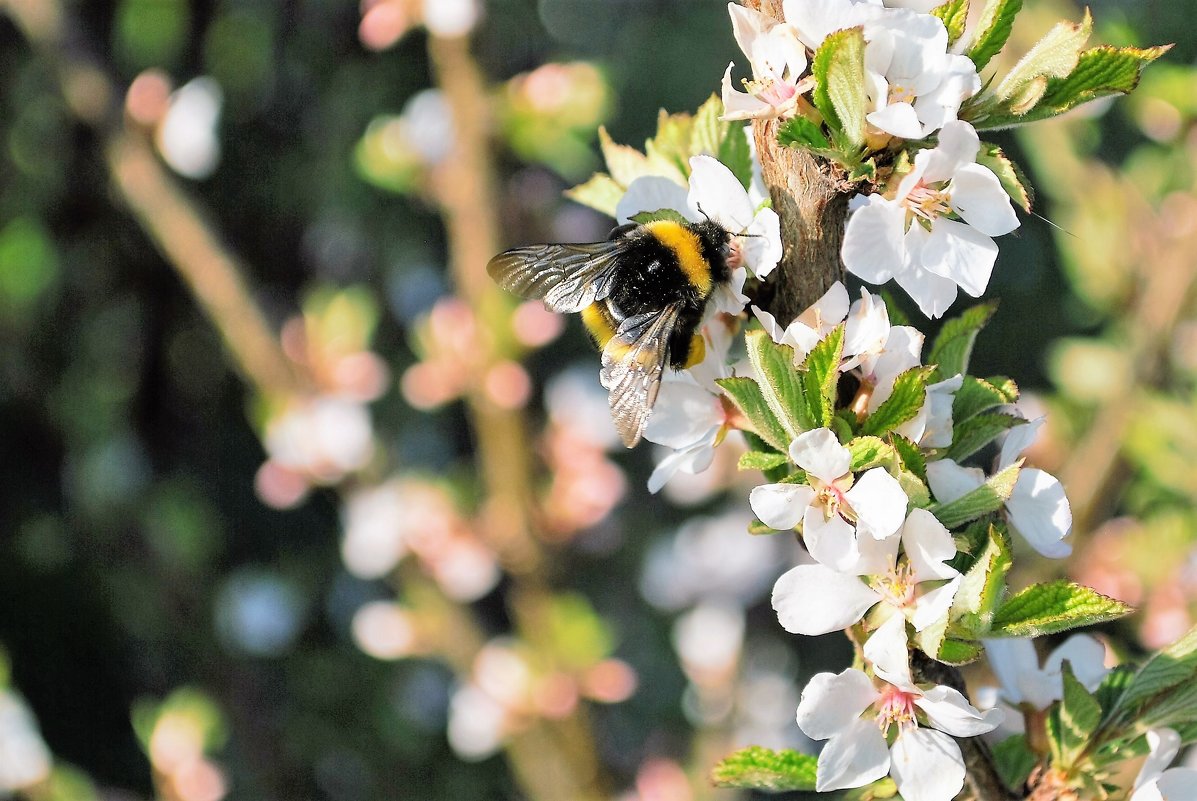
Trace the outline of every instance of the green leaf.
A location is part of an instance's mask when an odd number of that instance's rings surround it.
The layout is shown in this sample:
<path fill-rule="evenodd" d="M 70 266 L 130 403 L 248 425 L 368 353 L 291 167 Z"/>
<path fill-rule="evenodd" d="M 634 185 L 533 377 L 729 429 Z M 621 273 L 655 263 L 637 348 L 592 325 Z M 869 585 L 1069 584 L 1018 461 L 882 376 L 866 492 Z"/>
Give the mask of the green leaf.
<path fill-rule="evenodd" d="M 801 377 L 805 400 L 805 408 L 811 424 L 810 428 L 831 427 L 836 405 L 836 396 L 845 330 L 845 325 L 841 324 L 834 329 L 811 350 L 803 364 L 804 372 Z"/>
<path fill-rule="evenodd" d="M 1010 497 L 1021 469 L 1022 459 L 1011 466 L 989 478 L 984 485 L 949 503 L 933 505 L 930 509 L 945 527 L 951 530 L 1000 509 Z"/>
<path fill-rule="evenodd" d="M 1165 693 L 1155 699 L 1151 705 L 1138 716 L 1137 725 L 1143 729 L 1178 726 L 1197 722 L 1197 681 L 1192 679 L 1170 689 Z"/>
<path fill-rule="evenodd" d="M 719 95 L 712 94 L 699 108 L 694 115 L 691 132 L 690 155 L 706 154 L 718 157 L 730 124 L 720 119 L 724 109 Z"/>
<path fill-rule="evenodd" d="M 610 136 L 605 127 L 599 127 L 600 148 L 612 179 L 619 185 L 626 188 L 637 178 L 650 173 L 647 157 L 634 148 L 616 143 Z"/>
<path fill-rule="evenodd" d="M 917 444 L 903 436 L 895 434 L 890 437 L 891 443 L 898 455 L 902 467 L 916 477 L 922 482 L 926 483 L 926 459 Z"/>
<path fill-rule="evenodd" d="M 690 114 L 671 114 L 661 108 L 658 113 L 657 131 L 654 137 L 646 142 L 645 150 L 648 161 L 656 166 L 667 165 L 683 179 L 689 172 L 688 160 L 692 154 L 690 146 L 694 119 Z"/>
<path fill-rule="evenodd" d="M 1106 622 L 1123 617 L 1134 611 L 1131 607 L 1088 588 L 1065 580 L 1031 585 L 1011 598 L 996 611 L 989 637 L 1037 637 Z"/>
<path fill-rule="evenodd" d="M 816 52 L 812 66 L 812 73 L 818 82 L 813 94 L 814 105 L 824 117 L 833 134 L 837 146 L 846 156 L 859 150 L 865 143 L 867 100 L 865 90 L 864 39 L 862 26 L 830 33 Z"/>
<path fill-rule="evenodd" d="M 811 791 L 815 790 L 817 757 L 788 750 L 774 751 L 757 746 L 753 746 L 738 751 L 724 759 L 713 768 L 712 780 L 716 787 L 763 790 L 768 791 Z"/>
<path fill-rule="evenodd" d="M 932 9 L 930 13 L 943 21 L 948 33 L 949 39 L 948 43 L 950 49 L 960 38 L 964 34 L 969 14 L 969 0 L 950 0 L 942 5 Z"/>
<path fill-rule="evenodd" d="M 1110 713 L 1118 704 L 1124 693 L 1134 679 L 1136 671 L 1127 665 L 1120 665 L 1108 672 L 1097 689 L 1095 696 L 1105 713 Z"/>
<path fill-rule="evenodd" d="M 1065 78 L 1077 67 L 1081 52 L 1092 31 L 1092 19 L 1087 9 L 1081 23 L 1061 21 L 1033 46 L 998 85 L 994 93 L 997 99 L 1014 114 L 1024 115 L 1045 95 L 1049 79 Z"/>
<path fill-rule="evenodd" d="M 736 123 L 728 125 L 717 154 L 717 159 L 729 169 L 746 189 L 751 186 L 753 175 L 753 160 L 748 138 L 750 134 L 742 124 Z"/>
<path fill-rule="evenodd" d="M 631 220 L 642 225 L 652 222 L 662 220 L 666 220 L 685 225 L 688 221 L 686 217 L 679 212 L 672 209 L 657 209 L 659 210 L 642 212 L 630 217 Z"/>
<path fill-rule="evenodd" d="M 999 775 L 1008 788 L 1015 789 L 1023 787 L 1038 762 L 1038 757 L 1027 744 L 1025 735 L 1019 734 L 1007 738 L 993 747 L 992 752 Z"/>
<path fill-rule="evenodd" d="M 1022 0 L 987 0 L 981 14 L 977 29 L 979 32 L 967 55 L 974 63 L 978 71 L 982 70 L 997 53 L 1001 51 L 1010 36 L 1015 18 L 1023 6 Z"/>
<path fill-rule="evenodd" d="M 760 387 L 755 380 L 745 377 L 733 377 L 716 381 L 754 428 L 754 433 L 770 446 L 781 452 L 785 452 L 793 438 L 786 430 L 775 415 L 765 398 Z"/>
<path fill-rule="evenodd" d="M 1002 528 L 992 524 L 988 526 L 988 534 L 986 544 L 974 563 L 965 573 L 959 589 L 953 601 L 950 617 L 956 621 L 956 627 L 966 632 L 973 638 L 984 637 L 990 630 L 995 611 L 1000 603 L 1005 592 L 1005 579 L 1012 565 L 1012 558 L 1008 540 Z"/>
<path fill-rule="evenodd" d="M 823 150 L 830 149 L 831 145 L 823 131 L 820 125 L 804 117 L 798 116 L 788 121 L 779 127 L 777 137 L 778 143 L 783 146 Z"/>
<path fill-rule="evenodd" d="M 896 378 L 892 393 L 862 424 L 862 432 L 867 435 L 880 435 L 888 433 L 916 416 L 926 400 L 926 392 L 927 380 L 933 369 L 929 367 L 915 367 L 902 373 Z"/>
<path fill-rule="evenodd" d="M 857 472 L 892 462 L 896 459 L 897 453 L 892 445 L 877 437 L 866 436 L 853 439 L 846 446 L 851 456 L 851 471 Z"/>
<path fill-rule="evenodd" d="M 604 173 L 596 173 L 586 182 L 570 189 L 565 192 L 566 197 L 592 209 L 611 217 L 615 217 L 618 204 L 626 192 L 625 188 L 621 186 L 610 176 Z"/>
<path fill-rule="evenodd" d="M 960 463 L 987 445 L 1000 435 L 1011 428 L 1027 422 L 1022 418 L 1000 413 L 984 413 L 974 416 L 954 426 L 952 442 L 944 457 Z"/>
<path fill-rule="evenodd" d="M 1016 394 L 1013 399 L 1004 391 L 987 380 L 965 375 L 962 386 L 955 394 L 953 400 L 953 420 L 956 426 L 985 411 L 1012 402 L 1018 398 Z"/>
<path fill-rule="evenodd" d="M 1033 201 L 1033 194 L 1029 183 L 1020 167 L 1003 153 L 1002 148 L 987 142 L 983 142 L 977 158 L 977 163 L 989 169 L 997 176 L 1002 187 L 1015 203 L 1025 211 L 1030 213 Z"/>
<path fill-rule="evenodd" d="M 934 380 L 942 380 L 958 374 L 966 374 L 977 335 L 991 319 L 998 306 L 996 300 L 970 307 L 958 317 L 945 322 L 935 339 L 927 359 L 928 364 L 936 365 L 937 369 Z"/>
<path fill-rule="evenodd" d="M 769 471 L 788 464 L 789 460 L 788 456 L 782 453 L 759 451 L 748 451 L 740 455 L 738 462 L 738 470 L 746 470 Z"/>
<path fill-rule="evenodd" d="M 794 353 L 792 347 L 776 344 L 762 329 L 746 332 L 745 339 L 749 358 L 759 378 L 761 392 L 768 406 L 786 434 L 785 444 L 779 450 L 788 452 L 789 443 L 802 431 L 815 427 L 810 425 L 803 390 L 803 377 L 794 366 Z"/>
<path fill-rule="evenodd" d="M 1175 643 L 1159 651 L 1144 664 L 1122 696 L 1118 704 L 1119 710 L 1128 710 L 1143 701 L 1197 676 L 1197 626 Z"/>
<path fill-rule="evenodd" d="M 1102 717 L 1100 704 L 1076 678 L 1071 664 L 1066 661 L 1062 666 L 1063 696 L 1059 706 L 1060 764 L 1064 767 L 1071 767 L 1087 746 Z"/>

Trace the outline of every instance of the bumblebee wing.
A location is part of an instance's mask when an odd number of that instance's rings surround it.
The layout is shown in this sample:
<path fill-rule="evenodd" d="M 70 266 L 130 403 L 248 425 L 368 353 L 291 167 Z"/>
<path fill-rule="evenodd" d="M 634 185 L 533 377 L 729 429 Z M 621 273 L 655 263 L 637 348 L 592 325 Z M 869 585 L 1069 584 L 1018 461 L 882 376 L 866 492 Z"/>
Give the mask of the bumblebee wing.
<path fill-rule="evenodd" d="M 548 244 L 527 246 L 509 250 L 493 258 L 488 265 L 488 271 L 492 278 L 504 288 L 522 297 L 542 300 L 549 309 L 561 313 L 579 312 L 593 302 L 607 297 L 620 253 L 627 247 L 626 239 L 590 244 Z"/>
<path fill-rule="evenodd" d="M 609 405 L 613 421 L 625 445 L 630 448 L 635 446 L 641 438 L 659 390 L 664 367 L 668 361 L 670 336 L 676 326 L 681 308 L 681 303 L 673 303 L 658 312 L 647 313 L 626 318 L 603 350 L 600 378 L 602 385 L 609 390 Z"/>

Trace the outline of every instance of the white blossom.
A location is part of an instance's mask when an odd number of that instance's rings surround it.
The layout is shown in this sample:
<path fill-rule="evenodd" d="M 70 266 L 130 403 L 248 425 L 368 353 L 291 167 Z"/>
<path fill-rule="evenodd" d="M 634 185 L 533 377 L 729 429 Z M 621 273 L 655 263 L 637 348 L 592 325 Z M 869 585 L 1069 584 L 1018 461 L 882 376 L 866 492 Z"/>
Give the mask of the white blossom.
<path fill-rule="evenodd" d="M 981 82 L 974 65 L 968 57 L 948 53 L 948 33 L 942 21 L 934 16 L 903 9 L 892 9 L 865 25 L 864 32 L 867 43 L 865 50 L 866 89 L 874 110 L 866 116 L 869 123 L 884 132 L 906 139 L 922 139 L 954 120 L 963 101 L 980 90 Z"/>
<path fill-rule="evenodd" d="M 1180 735 L 1171 728 L 1150 729 L 1145 735 L 1151 751 L 1134 783 L 1130 801 L 1197 801 L 1197 769 L 1184 767 L 1168 768 L 1178 753 L 1182 743 Z"/>
<path fill-rule="evenodd" d="M 817 50 L 828 35 L 836 31 L 854 27 L 881 16 L 886 12 L 878 0 L 784 0 L 783 11 L 786 23 L 793 28 L 798 38 L 812 51 Z"/>
<path fill-rule="evenodd" d="M 944 563 L 955 556 L 956 549 L 950 533 L 925 509 L 913 509 L 899 533 L 882 540 L 862 539 L 859 544 L 863 553 L 860 568 L 869 572 L 868 580 L 838 572 L 820 564 L 799 565 L 780 577 L 773 588 L 772 604 L 783 627 L 792 633 L 814 636 L 846 628 L 860 621 L 868 610 L 878 603 L 884 603 L 909 620 L 917 631 L 923 630 L 948 612 L 961 581 L 960 573 Z M 897 557 L 900 543 L 905 559 Z"/>
<path fill-rule="evenodd" d="M 975 161 L 981 145 L 975 131 L 967 122 L 953 121 L 944 125 L 937 147 L 917 154 L 912 171 L 902 179 L 892 199 L 875 193 L 860 201 L 849 218 L 841 254 L 848 271 L 876 285 L 894 278 L 930 317 L 940 317 L 956 298 L 958 287 L 976 298 L 987 288 L 998 249 L 992 237 L 1004 235 L 1020 225 L 1009 199 L 995 173 Z"/>
<path fill-rule="evenodd" d="M 870 469 L 857 478 L 850 470 L 851 456 L 829 429 L 822 428 L 800 434 L 789 446 L 790 458 L 807 473 L 808 484 L 782 483 L 759 486 L 751 490 L 750 501 L 753 511 L 766 525 L 779 530 L 791 529 L 802 523 L 804 541 L 810 553 L 817 561 L 837 571 L 859 575 L 867 571 L 861 569 L 862 550 L 857 537 L 885 539 L 897 532 L 905 518 L 908 499 L 896 480 L 880 467 Z"/>
<path fill-rule="evenodd" d="M 782 23 L 763 13 L 730 2 L 728 8 L 735 38 L 743 53 L 749 58 L 753 79 L 743 83 L 746 92 L 734 89 L 731 76 L 734 64 L 729 64 L 723 78 L 722 97 L 725 110 L 723 119 L 734 120 L 793 116 L 800 97 L 814 87 L 814 77 L 805 74 L 808 65 L 806 48 L 799 40 L 792 26 Z"/>
<path fill-rule="evenodd" d="M 1025 638 L 985 639 L 984 644 L 990 665 L 1001 686 L 1001 700 L 1014 707 L 1026 707 L 1038 711 L 1044 710 L 1063 697 L 1062 664 L 1067 660 L 1076 678 L 1088 691 L 1094 692 L 1109 671 L 1104 665 L 1105 647 L 1089 635 L 1077 634 L 1069 638 L 1051 653 L 1040 668 L 1033 642 Z"/>
<path fill-rule="evenodd" d="M 913 684 L 902 616 L 894 616 L 871 636 L 864 646 L 865 659 L 873 663 L 879 680 L 875 682 L 864 672 L 850 668 L 838 674 L 820 673 L 813 678 L 804 691 L 797 712 L 797 722 L 804 733 L 816 740 L 828 740 L 818 758 L 816 788 L 819 792 L 858 787 L 890 774 L 906 801 L 951 801 L 963 788 L 965 769 L 961 752 L 952 737 L 971 737 L 992 730 L 1000 720 L 1000 711 L 979 712 L 955 689 L 940 685 L 925 689 Z M 891 746 L 886 739 L 892 727 L 898 730 Z"/>
<path fill-rule="evenodd" d="M 0 689 L 0 794 L 7 795 L 45 780 L 51 769 L 52 757 L 38 729 L 36 720 L 24 702 L 10 691 Z"/>
<path fill-rule="evenodd" d="M 1040 469 L 1024 467 L 1020 472 L 1012 493 L 1005 506 L 1010 527 L 1024 538 L 1039 553 L 1049 558 L 1062 558 L 1071 554 L 1071 546 L 1061 541 L 1071 532 L 1072 514 L 1063 486 L 1055 477 Z M 985 481 L 985 473 L 977 468 L 963 467 L 948 458 L 928 463 L 927 470 L 930 487 L 939 503 L 949 503 L 980 487 Z M 999 455 L 997 470 L 1001 471 L 1013 465 L 1020 455 L 1033 441 L 1045 418 L 1038 419 L 1011 429 L 1007 434 Z"/>

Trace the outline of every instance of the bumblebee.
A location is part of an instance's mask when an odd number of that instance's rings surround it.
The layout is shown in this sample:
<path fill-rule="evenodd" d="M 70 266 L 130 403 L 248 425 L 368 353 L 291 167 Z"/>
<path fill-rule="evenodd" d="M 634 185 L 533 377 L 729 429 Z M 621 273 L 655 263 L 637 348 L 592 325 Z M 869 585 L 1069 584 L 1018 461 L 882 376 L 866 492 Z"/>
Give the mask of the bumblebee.
<path fill-rule="evenodd" d="M 639 443 L 658 393 L 664 368 L 683 369 L 699 364 L 706 353 L 699 329 L 708 301 L 718 285 L 727 283 L 739 257 L 730 233 L 716 222 L 682 223 L 670 220 L 623 225 L 613 230 L 608 241 L 590 244 L 541 244 L 511 249 L 491 259 L 487 271 L 500 286 L 522 297 L 543 300 L 547 308 L 558 313 L 580 312 L 587 331 L 602 354 L 600 381 L 609 392 L 610 414 L 625 445 L 630 448 Z"/>

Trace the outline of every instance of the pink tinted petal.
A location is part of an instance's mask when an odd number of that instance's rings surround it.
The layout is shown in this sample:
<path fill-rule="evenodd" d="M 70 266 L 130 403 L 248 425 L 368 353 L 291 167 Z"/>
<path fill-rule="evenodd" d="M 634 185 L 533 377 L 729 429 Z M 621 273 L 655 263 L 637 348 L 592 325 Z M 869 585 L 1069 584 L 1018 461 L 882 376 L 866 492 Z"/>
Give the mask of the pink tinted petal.
<path fill-rule="evenodd" d="M 978 468 L 962 467 L 948 458 L 927 463 L 928 484 L 938 503 L 951 503 L 985 484 L 985 474 Z"/>
<path fill-rule="evenodd" d="M 1061 541 L 1071 532 L 1072 513 L 1062 485 L 1056 478 L 1039 469 L 1027 468 L 1021 471 L 1012 495 L 1006 504 L 1011 525 L 1039 553 L 1049 558 L 1063 558 L 1071 553 L 1071 546 Z"/>
<path fill-rule="evenodd" d="M 826 672 L 815 675 L 803 690 L 796 716 L 798 725 L 807 736 L 817 740 L 830 738 L 850 728 L 863 712 L 877 700 L 878 694 L 871 681 L 864 673 L 855 669 L 849 668 L 837 674 Z"/>
<path fill-rule="evenodd" d="M 809 474 L 828 484 L 848 473 L 850 469 L 851 459 L 849 451 L 841 445 L 833 432 L 825 427 L 800 434 L 790 445 L 789 454 L 795 463 Z"/>
<path fill-rule="evenodd" d="M 691 175 L 689 181 L 690 188 L 688 197 L 689 207 L 706 215 L 733 233 L 745 232 L 754 220 L 754 210 L 746 190 L 729 168 L 711 156 L 700 155 L 690 158 Z"/>
<path fill-rule="evenodd" d="M 834 570 L 845 573 L 859 574 L 858 565 L 860 558 L 854 527 L 838 514 L 834 514 L 827 520 L 822 508 L 817 506 L 809 506 L 806 511 L 803 521 L 803 540 L 811 556 L 820 563 Z"/>
<path fill-rule="evenodd" d="M 950 801 L 960 793 L 964 785 L 965 769 L 962 756 L 958 746 L 949 736 L 940 732 L 923 728 L 915 728 L 901 733 L 891 749 L 892 762 L 890 772 L 902 797 L 908 801 Z"/>
<path fill-rule="evenodd" d="M 865 472 L 851 489 L 845 494 L 858 518 L 858 528 L 866 529 L 868 534 L 877 539 L 885 539 L 900 529 L 906 516 L 908 500 L 899 483 L 882 468 L 878 467 Z"/>
<path fill-rule="evenodd" d="M 886 775 L 890 768 L 890 756 L 886 741 L 877 725 L 873 721 L 856 720 L 845 731 L 830 739 L 818 758 L 816 789 L 821 792 L 864 786 Z"/>
<path fill-rule="evenodd" d="M 927 133 L 914 108 L 910 103 L 899 102 L 889 104 L 883 109 L 869 113 L 866 118 L 870 124 L 883 131 L 905 139 L 922 139 Z"/>
<path fill-rule="evenodd" d="M 939 685 L 928 690 L 914 703 L 925 712 L 931 725 L 940 730 L 957 737 L 967 737 L 976 736 L 993 730 L 1002 720 L 1004 713 L 999 709 L 994 708 L 982 713 L 977 709 L 958 691 L 950 687 Z"/>
<path fill-rule="evenodd" d="M 977 164 L 970 164 L 961 168 L 952 180 L 950 190 L 952 208 L 970 225 L 983 234 L 994 237 L 1009 233 L 1020 225 L 1009 197 L 995 174 L 987 168 Z"/>
<path fill-rule="evenodd" d="M 874 671 L 879 678 L 899 688 L 909 692 L 918 692 L 911 678 L 909 663 L 909 653 L 905 618 L 900 614 L 894 614 L 873 632 L 865 643 L 863 649 L 864 658 L 873 663 Z"/>
<path fill-rule="evenodd" d="M 957 552 L 953 538 L 946 528 L 927 509 L 911 509 L 902 530 L 902 543 L 916 582 L 940 579 L 949 579 L 958 575 L 956 570 L 943 563 L 955 557 Z"/>
<path fill-rule="evenodd" d="M 958 575 L 948 583 L 928 592 L 924 592 L 914 603 L 914 611 L 910 621 L 916 631 L 922 631 L 946 616 L 952 605 L 954 598 L 960 587 L 963 577 Z"/>
<path fill-rule="evenodd" d="M 842 258 L 847 270 L 865 281 L 876 284 L 885 283 L 903 270 L 905 265 L 903 237 L 905 221 L 905 211 L 898 204 L 875 195 L 870 195 L 866 204 L 853 213 L 848 220 L 842 248 Z"/>
<path fill-rule="evenodd" d="M 678 211 L 690 219 L 695 219 L 687 204 L 687 192 L 685 188 L 667 178 L 660 176 L 640 176 L 632 182 L 624 196 L 619 202 L 616 209 L 616 218 L 621 224 L 630 222 L 630 218 L 642 212 L 652 212 L 662 209 L 672 209 Z"/>
<path fill-rule="evenodd" d="M 757 118 L 767 118 L 775 116 L 774 108 L 769 104 L 745 92 L 740 91 L 734 88 L 731 76 L 733 65 L 729 64 L 723 78 L 721 93 L 724 109 L 721 119 L 726 120 L 743 120 Z"/>
<path fill-rule="evenodd" d="M 1061 672 L 1063 661 L 1068 660 L 1074 675 L 1088 691 L 1094 691 L 1110 670 L 1104 666 L 1106 648 L 1102 643 L 1090 636 L 1083 634 L 1075 634 L 1051 652 L 1044 664 L 1044 670 L 1053 673 Z"/>
<path fill-rule="evenodd" d="M 867 610 L 882 598 L 856 576 L 839 573 L 820 564 L 799 565 L 783 574 L 773 586 L 772 605 L 782 626 L 791 633 L 816 636 L 847 628 L 859 621 Z"/>
<path fill-rule="evenodd" d="M 998 248 L 991 238 L 966 224 L 941 217 L 934 222 L 921 254 L 921 264 L 926 270 L 955 282 L 972 297 L 979 297 L 987 287 L 998 252 Z"/>
<path fill-rule="evenodd" d="M 801 520 L 811 500 L 814 496 L 814 491 L 806 485 L 794 484 L 771 484 L 755 487 L 750 494 L 750 506 L 759 519 L 772 528 L 783 531 L 794 528 Z"/>

